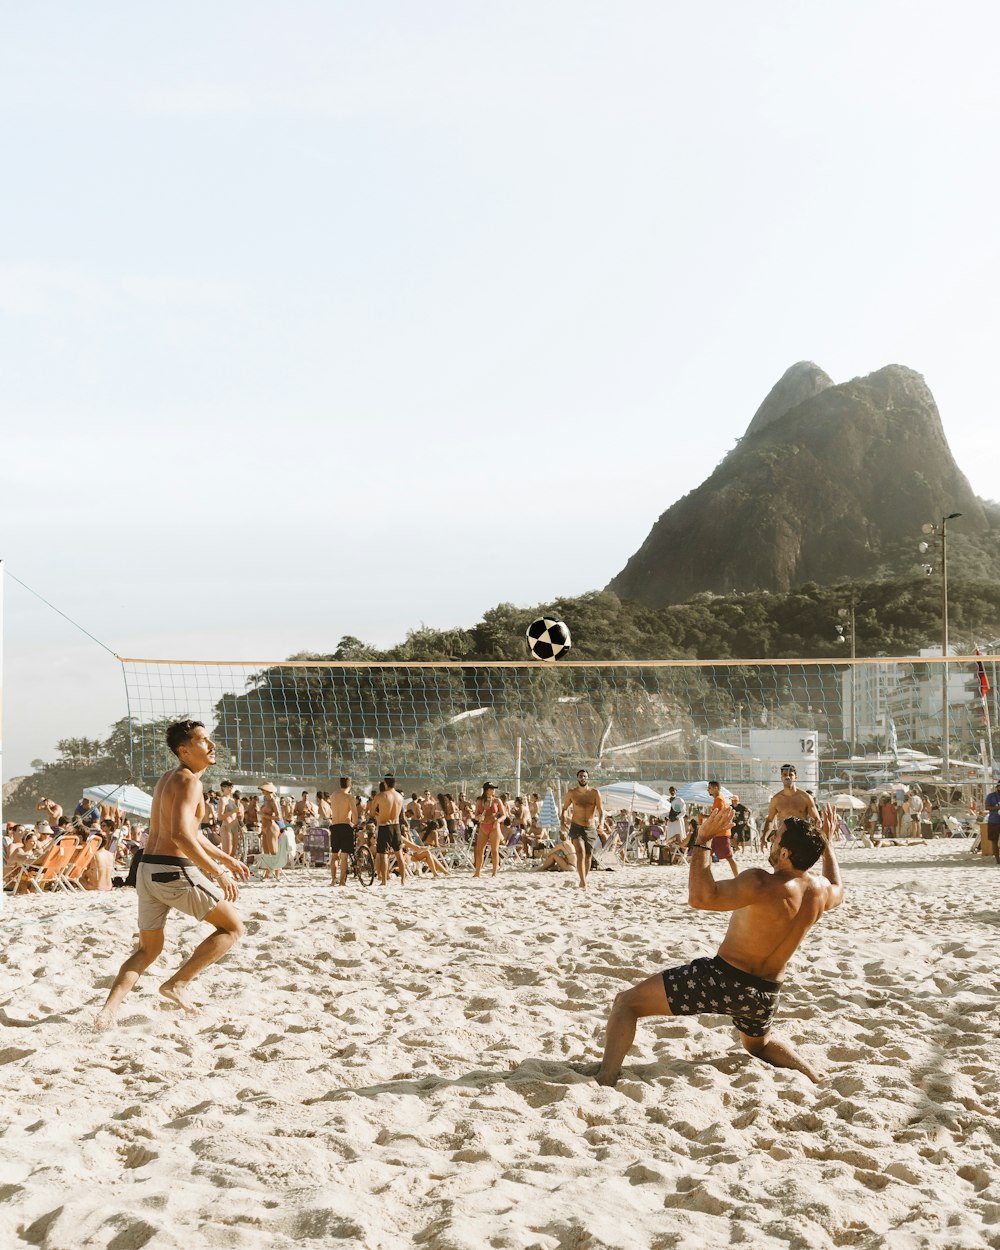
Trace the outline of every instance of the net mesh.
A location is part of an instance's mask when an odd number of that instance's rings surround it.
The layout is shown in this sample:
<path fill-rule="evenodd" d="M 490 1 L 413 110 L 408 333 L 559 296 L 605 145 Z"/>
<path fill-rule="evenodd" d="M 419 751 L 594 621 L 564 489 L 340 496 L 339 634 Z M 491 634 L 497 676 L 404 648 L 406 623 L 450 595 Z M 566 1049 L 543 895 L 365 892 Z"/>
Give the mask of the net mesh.
<path fill-rule="evenodd" d="M 323 783 L 344 775 L 368 779 L 392 772 L 404 788 L 476 786 L 488 778 L 507 790 L 540 791 L 586 766 L 596 783 L 626 778 L 661 790 L 669 783 L 717 778 L 754 799 L 777 783 L 781 763 L 795 762 L 801 785 L 824 785 L 842 780 L 876 781 L 940 773 L 945 699 L 948 705 L 951 776 L 981 776 L 992 761 L 989 721 L 997 685 L 973 656 L 917 659 L 719 662 L 398 663 L 388 664 L 294 661 L 261 664 L 123 659 L 136 779 L 152 779 L 171 765 L 163 730 L 174 719 L 202 720 L 218 745 L 215 773 L 250 782 Z"/>

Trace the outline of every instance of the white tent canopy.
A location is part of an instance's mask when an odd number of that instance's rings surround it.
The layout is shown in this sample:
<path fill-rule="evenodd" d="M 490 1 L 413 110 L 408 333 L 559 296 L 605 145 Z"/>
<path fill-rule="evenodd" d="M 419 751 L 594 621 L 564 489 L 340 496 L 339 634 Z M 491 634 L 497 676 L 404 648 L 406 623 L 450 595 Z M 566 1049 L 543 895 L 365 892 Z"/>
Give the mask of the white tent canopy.
<path fill-rule="evenodd" d="M 83 795 L 95 804 L 113 804 L 128 813 L 148 820 L 151 814 L 152 796 L 133 785 L 108 783 L 93 786 L 84 790 Z"/>

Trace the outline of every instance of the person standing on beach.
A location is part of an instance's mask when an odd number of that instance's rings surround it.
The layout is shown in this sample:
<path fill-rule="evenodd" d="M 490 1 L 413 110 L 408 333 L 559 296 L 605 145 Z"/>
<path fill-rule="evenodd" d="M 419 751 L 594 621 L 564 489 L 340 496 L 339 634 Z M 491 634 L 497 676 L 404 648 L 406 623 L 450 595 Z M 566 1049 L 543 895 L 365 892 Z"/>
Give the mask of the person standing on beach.
<path fill-rule="evenodd" d="M 990 843 L 996 864 L 1000 864 L 1000 782 L 995 782 L 991 791 L 986 797 L 985 804 L 987 815 L 987 838 Z"/>
<path fill-rule="evenodd" d="M 240 804 L 233 794 L 233 782 L 226 780 L 220 783 L 221 798 L 219 802 L 218 815 L 220 823 L 220 837 L 222 850 L 229 855 L 235 855 L 240 841 Z"/>
<path fill-rule="evenodd" d="M 263 796 L 259 808 L 261 853 L 273 857 L 277 852 L 277 844 L 283 821 L 282 813 L 278 803 L 277 790 L 273 783 L 267 782 L 260 785 L 259 789 Z"/>
<path fill-rule="evenodd" d="M 576 852 L 579 887 L 584 890 L 591 865 L 596 844 L 596 830 L 601 827 L 604 817 L 603 801 L 599 791 L 589 784 L 589 773 L 584 768 L 577 772 L 577 786 L 568 789 L 561 813 L 563 820 L 570 807 L 572 812 L 569 836 Z"/>
<path fill-rule="evenodd" d="M 167 745 L 178 758 L 178 766 L 162 776 L 154 790 L 148 839 L 136 876 L 139 948 L 122 964 L 104 1006 L 96 1018 L 95 1027 L 100 1031 L 114 1026 L 121 1004 L 144 971 L 157 959 L 163 948 L 165 923 L 171 908 L 213 925 L 213 932 L 204 939 L 175 973 L 160 985 L 159 993 L 169 1002 L 194 1016 L 199 1010 L 188 998 L 188 986 L 192 979 L 230 950 L 245 930 L 232 904 L 239 894 L 236 878 L 246 879 L 250 874 L 247 866 L 214 846 L 199 830 L 206 811 L 201 776 L 215 760 L 215 747 L 201 722 L 186 720 L 169 725 L 166 734 Z"/>
<path fill-rule="evenodd" d="M 638 1018 L 653 1016 L 716 1014 L 731 1016 L 746 1050 L 770 1065 L 799 1071 L 816 1083 L 819 1075 L 787 1045 L 770 1037 L 786 964 L 809 930 L 824 913 L 838 907 L 845 897 L 839 869 L 830 841 L 837 819 L 832 805 L 826 805 L 819 830 L 797 817 L 784 818 L 768 855 L 772 871 L 748 868 L 731 881 L 716 881 L 710 872 L 711 839 L 728 831 L 734 818 L 731 807 L 714 811 L 704 820 L 692 850 L 689 871 L 689 905 L 699 910 L 733 912 L 726 934 L 715 958 L 701 958 L 654 975 L 616 996 L 608 1021 L 604 1053 L 596 1078 L 600 1085 L 614 1085 L 634 1037 Z M 822 858 L 823 876 L 808 871 Z"/>
<path fill-rule="evenodd" d="M 63 814 L 63 807 L 55 801 L 42 796 L 36 806 L 36 811 L 41 812 L 43 811 L 47 813 L 49 822 L 53 828 L 57 827 L 59 821 Z"/>
<path fill-rule="evenodd" d="M 716 836 L 713 840 L 711 847 L 712 852 L 719 860 L 728 862 L 733 876 L 737 876 L 739 872 L 735 859 L 732 847 L 732 840 L 728 828 L 725 834 Z M 717 780 L 708 781 L 707 791 L 712 798 L 712 812 L 728 809 L 732 810 L 731 806 L 721 793 L 721 785 Z"/>
<path fill-rule="evenodd" d="M 348 777 L 340 777 L 340 789 L 329 800 L 331 827 L 331 885 L 337 886 L 339 869 L 339 886 L 346 886 L 350 854 L 355 850 L 356 829 L 359 819 L 359 815 L 357 803 L 351 791 L 352 780 Z"/>
<path fill-rule="evenodd" d="M 481 796 L 477 799 L 474 811 L 474 817 L 477 822 L 477 828 L 474 852 L 474 878 L 480 878 L 487 844 L 491 853 L 492 876 L 496 877 L 499 870 L 500 857 L 501 823 L 507 816 L 505 805 L 496 795 L 496 787 L 494 783 L 484 782 Z"/>
<path fill-rule="evenodd" d="M 797 771 L 794 765 L 786 764 L 781 766 L 780 773 L 783 789 L 771 797 L 767 816 L 761 836 L 762 847 L 766 847 L 770 836 L 780 827 L 785 819 L 794 818 L 807 822 L 819 823 L 819 815 L 812 797 L 807 791 L 799 790 L 796 785 Z"/>
<path fill-rule="evenodd" d="M 406 874 L 405 861 L 402 852 L 402 837 L 400 827 L 400 818 L 404 803 L 403 795 L 397 791 L 395 777 L 388 773 L 384 779 L 380 791 L 371 801 L 369 808 L 376 821 L 377 828 L 375 862 L 380 885 L 387 886 L 389 878 L 389 853 L 392 852 L 399 874 L 401 886 L 405 884 Z"/>

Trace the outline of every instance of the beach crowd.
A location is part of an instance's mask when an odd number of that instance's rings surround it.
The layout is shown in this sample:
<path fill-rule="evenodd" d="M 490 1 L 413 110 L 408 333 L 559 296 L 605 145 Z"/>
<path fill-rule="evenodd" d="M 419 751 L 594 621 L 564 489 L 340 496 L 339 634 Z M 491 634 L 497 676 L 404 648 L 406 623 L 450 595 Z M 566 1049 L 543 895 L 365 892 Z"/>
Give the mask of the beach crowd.
<path fill-rule="evenodd" d="M 583 882 L 581 856 L 597 869 L 612 869 L 629 860 L 668 865 L 687 862 L 707 811 L 726 803 L 735 813 L 728 846 L 717 846 L 714 861 L 727 860 L 735 873 L 736 858 L 765 849 L 766 814 L 753 811 L 715 782 L 709 783 L 709 804 L 685 803 L 670 786 L 661 811 L 588 811 L 594 831 L 591 845 L 572 836 L 571 791 L 557 820 L 541 820 L 542 801 L 537 792 L 514 796 L 486 782 L 479 796 L 430 790 L 398 794 L 400 847 L 386 848 L 393 860 L 384 877 L 426 872 L 434 878 L 470 866 L 478 877 L 485 863 L 495 875 L 506 860 L 531 865 L 543 871 L 577 873 Z M 379 868 L 378 802 L 387 789 L 385 778 L 355 796 L 348 778 L 339 789 L 282 793 L 267 781 L 250 791 L 224 781 L 218 789 L 206 789 L 202 832 L 218 847 L 249 865 L 262 880 L 279 879 L 288 868 L 330 865 L 333 884 L 345 884 L 348 854 L 365 844 Z M 8 823 L 4 830 L 4 884 L 7 891 L 29 892 L 57 842 L 74 838 L 72 853 L 45 884 L 100 891 L 133 884 L 136 870 L 149 830 L 113 803 L 81 798 L 69 815 L 53 800 L 43 797 L 38 803 L 39 819 L 32 825 Z M 834 839 L 866 848 L 931 836 L 935 813 L 930 797 L 916 785 L 903 785 L 871 794 L 862 810 L 839 813 Z M 974 804 L 965 824 L 952 817 L 937 822 L 937 831 L 947 836 L 967 835 L 976 815 Z M 347 826 L 350 830 L 348 846 L 341 831 Z"/>

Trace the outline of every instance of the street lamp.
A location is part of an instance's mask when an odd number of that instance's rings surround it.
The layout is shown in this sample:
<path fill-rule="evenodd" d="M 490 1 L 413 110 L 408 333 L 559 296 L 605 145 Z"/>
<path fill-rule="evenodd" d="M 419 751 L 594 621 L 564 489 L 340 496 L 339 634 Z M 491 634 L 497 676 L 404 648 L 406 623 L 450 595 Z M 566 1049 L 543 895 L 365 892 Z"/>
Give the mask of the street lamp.
<path fill-rule="evenodd" d="M 850 653 L 852 662 L 850 671 L 851 675 L 851 705 L 850 728 L 850 745 L 852 758 L 856 752 L 857 725 L 856 704 L 857 693 L 856 682 L 856 634 L 855 617 L 856 601 L 852 599 L 849 607 L 838 609 L 838 616 L 848 625 L 840 624 L 835 626 L 839 641 L 846 641 L 845 628 L 849 628 Z"/>
<path fill-rule="evenodd" d="M 962 515 L 956 511 L 941 518 L 940 526 L 929 523 L 922 525 L 922 531 L 926 534 L 934 534 L 940 537 L 941 551 L 942 596 L 942 706 L 943 728 L 942 753 L 942 779 L 947 787 L 950 780 L 950 718 L 948 680 L 948 655 L 949 651 L 948 630 L 947 565 L 947 522 Z"/>

